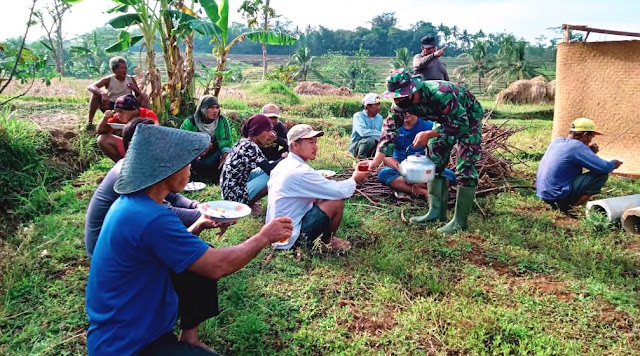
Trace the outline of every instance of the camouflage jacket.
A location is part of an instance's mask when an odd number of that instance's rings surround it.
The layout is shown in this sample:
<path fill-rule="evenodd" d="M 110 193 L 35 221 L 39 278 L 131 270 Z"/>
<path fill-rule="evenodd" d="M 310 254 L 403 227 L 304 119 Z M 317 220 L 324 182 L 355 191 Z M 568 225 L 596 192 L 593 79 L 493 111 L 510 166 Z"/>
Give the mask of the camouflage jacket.
<path fill-rule="evenodd" d="M 410 106 L 407 110 L 412 114 L 438 123 L 438 131 L 441 135 L 456 136 L 466 133 L 480 131 L 484 110 L 473 94 L 465 87 L 446 81 L 425 81 L 420 84 L 421 102 Z M 399 115 L 391 114 L 384 121 L 381 137 L 378 147 L 379 151 L 387 156 L 391 156 L 394 149 L 398 131 L 403 124 L 403 120 Z"/>

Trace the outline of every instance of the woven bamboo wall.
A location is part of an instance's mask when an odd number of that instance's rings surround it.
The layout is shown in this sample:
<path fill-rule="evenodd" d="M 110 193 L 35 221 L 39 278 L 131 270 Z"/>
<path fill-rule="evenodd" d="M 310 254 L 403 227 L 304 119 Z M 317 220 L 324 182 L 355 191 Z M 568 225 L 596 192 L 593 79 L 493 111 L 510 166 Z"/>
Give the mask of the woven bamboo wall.
<path fill-rule="evenodd" d="M 556 92 L 552 138 L 566 135 L 573 120 L 579 117 L 587 117 L 595 121 L 598 130 L 604 134 L 593 139 L 601 148 L 599 156 L 606 159 L 624 159 L 624 163 L 615 173 L 626 175 L 640 178 L 640 41 L 618 41 L 612 42 L 562 43 L 558 45 L 557 55 Z"/>

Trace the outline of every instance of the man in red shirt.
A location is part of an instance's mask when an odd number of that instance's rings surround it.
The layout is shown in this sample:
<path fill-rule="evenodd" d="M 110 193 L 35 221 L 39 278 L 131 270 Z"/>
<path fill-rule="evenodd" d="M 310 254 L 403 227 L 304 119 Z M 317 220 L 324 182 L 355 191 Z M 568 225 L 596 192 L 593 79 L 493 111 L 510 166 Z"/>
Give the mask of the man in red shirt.
<path fill-rule="evenodd" d="M 119 97 L 115 102 L 113 111 L 109 110 L 106 111 L 96 130 L 98 135 L 97 142 L 100 149 L 111 159 L 116 162 L 124 157 L 125 152 L 122 138 L 113 134 L 115 128 L 119 130 L 132 119 L 137 117 L 148 118 L 153 120 L 158 123 L 157 115 L 151 110 L 140 107 L 135 97 L 129 94 Z"/>

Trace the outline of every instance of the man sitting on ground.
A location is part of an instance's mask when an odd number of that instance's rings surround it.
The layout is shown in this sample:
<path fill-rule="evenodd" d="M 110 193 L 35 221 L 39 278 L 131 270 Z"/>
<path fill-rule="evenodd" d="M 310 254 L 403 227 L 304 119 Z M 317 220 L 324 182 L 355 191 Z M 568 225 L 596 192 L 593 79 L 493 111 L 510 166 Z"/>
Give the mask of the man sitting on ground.
<path fill-rule="evenodd" d="M 375 153 L 377 144 L 380 137 L 383 124 L 383 118 L 379 113 L 381 104 L 379 95 L 374 93 L 368 93 L 362 100 L 364 110 L 358 112 L 353 115 L 353 121 L 352 132 L 350 140 L 349 151 L 356 159 L 367 158 L 373 157 Z"/>
<path fill-rule="evenodd" d="M 109 64 L 113 74 L 105 77 L 100 80 L 89 85 L 86 89 L 92 93 L 89 111 L 88 124 L 92 125 L 95 114 L 98 108 L 103 112 L 107 110 L 113 110 L 116 99 L 123 95 L 134 94 L 140 107 L 148 108 L 149 104 L 149 96 L 140 90 L 134 78 L 127 74 L 127 61 L 122 57 L 117 56 L 110 59 Z M 106 92 L 101 89 L 104 88 Z"/>
<path fill-rule="evenodd" d="M 172 332 L 179 310 L 177 290 L 198 288 L 187 280 L 179 287 L 172 283 L 171 274 L 188 271 L 213 279 L 219 279 L 242 268 L 263 248 L 271 243 L 290 237 L 292 231 L 291 218 L 279 217 L 263 227 L 260 232 L 239 245 L 214 250 L 197 236 L 202 230 L 221 226 L 203 215 L 187 230 L 177 216 L 163 205 L 164 198 L 171 192 L 179 193 L 189 180 L 191 162 L 208 147 L 211 138 L 207 135 L 153 125 L 138 125 L 114 190 L 122 195 L 111 207 L 105 219 L 93 256 L 86 291 L 86 306 L 90 324 L 87 336 L 88 355 L 216 355 L 200 342 L 179 341 Z M 181 320 L 202 320 L 202 307 L 210 303 L 211 296 L 203 295 L 200 300 L 182 310 Z"/>
<path fill-rule="evenodd" d="M 419 154 L 425 155 L 425 147 L 414 147 L 413 142 L 418 133 L 429 131 L 433 129 L 433 122 L 428 120 L 421 119 L 407 111 L 401 109 L 394 104 L 391 109 L 391 113 L 403 117 L 403 125 L 398 131 L 398 135 L 392 156 L 387 156 L 382 159 L 386 167 L 381 170 L 378 175 L 379 181 L 393 190 L 395 195 L 398 200 L 412 200 L 408 194 L 415 195 L 428 199 L 428 193 L 427 184 L 416 184 L 407 182 L 399 173 L 399 165 L 403 161 L 410 155 Z M 445 169 L 444 174 L 447 179 L 455 184 L 456 180 L 455 175 L 450 169 Z M 385 120 L 394 120 L 391 115 Z"/>
<path fill-rule="evenodd" d="M 350 249 L 350 244 L 345 240 L 336 237 L 335 234 L 341 224 L 343 213 L 343 200 L 351 196 L 355 192 L 356 184 L 365 180 L 370 172 L 355 170 L 351 179 L 340 181 L 328 180 L 305 162 L 315 159 L 318 148 L 316 138 L 324 135 L 323 131 L 315 131 L 310 125 L 300 124 L 291 128 L 288 133 L 289 155 L 272 170 L 268 184 L 268 201 L 266 221 L 270 222 L 281 216 L 290 216 L 293 222 L 293 233 L 286 243 L 273 245 L 278 249 L 289 249 L 295 245 L 312 248 L 314 240 L 319 237 L 323 243 L 328 244 L 334 251 L 346 251 Z"/>
<path fill-rule="evenodd" d="M 602 159 L 597 156 L 599 149 L 596 143 L 591 143 L 595 135 L 601 135 L 596 129 L 594 122 L 587 118 L 578 118 L 572 122 L 570 131 L 566 138 L 561 137 L 554 140 L 547 149 L 539 165 L 536 177 L 537 196 L 556 209 L 567 212 L 573 207 L 585 204 L 592 195 L 599 193 L 606 182 L 610 173 L 621 165 L 621 161 L 616 159 L 609 161 Z M 588 172 L 582 173 L 583 168 L 588 168 Z"/>
<path fill-rule="evenodd" d="M 268 147 L 261 147 L 262 152 L 269 161 L 275 161 L 283 157 L 288 150 L 287 133 L 288 131 L 286 127 L 280 120 L 279 107 L 276 105 L 271 103 L 263 106 L 261 110 L 261 113 L 271 119 L 273 126 L 273 130 L 276 135 L 276 139 Z"/>
<path fill-rule="evenodd" d="M 104 116 L 97 127 L 96 132 L 98 134 L 97 143 L 100 149 L 111 159 L 116 162 L 124 157 L 125 152 L 122 138 L 113 134 L 114 129 L 108 124 L 125 124 L 135 117 L 139 117 L 152 119 L 157 123 L 158 119 L 155 113 L 151 110 L 139 107 L 138 103 L 133 95 L 125 95 L 118 98 L 114 105 L 114 112 L 110 110 L 106 111 Z"/>
<path fill-rule="evenodd" d="M 87 211 L 85 222 L 85 246 L 88 258 L 91 258 L 103 224 L 106 215 L 110 207 L 120 195 L 114 191 L 114 186 L 119 176 L 122 166 L 123 160 L 120 160 L 113 166 L 102 180 L 91 198 Z M 201 215 L 197 209 L 198 202 L 189 199 L 177 193 L 169 193 L 165 198 L 164 205 L 175 213 L 180 219 L 187 228 L 195 223 Z M 122 142 L 126 152 L 137 125 L 151 125 L 155 124 L 154 120 L 142 118 L 134 118 L 127 123 L 122 131 Z"/>

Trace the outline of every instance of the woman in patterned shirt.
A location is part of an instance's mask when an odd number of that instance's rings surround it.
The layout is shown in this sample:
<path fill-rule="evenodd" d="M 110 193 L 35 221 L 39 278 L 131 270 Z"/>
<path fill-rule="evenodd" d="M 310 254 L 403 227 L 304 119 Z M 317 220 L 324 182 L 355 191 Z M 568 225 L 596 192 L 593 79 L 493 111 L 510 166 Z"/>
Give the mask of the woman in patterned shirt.
<path fill-rule="evenodd" d="M 271 120 L 266 116 L 259 113 L 249 118 L 243 125 L 241 130 L 243 138 L 233 146 L 223 167 L 220 182 L 221 191 L 224 199 L 248 204 L 254 212 L 260 211 L 255 203 L 267 194 L 267 182 L 271 171 L 280 160 L 269 162 L 259 147 L 268 145 L 276 138 Z"/>

